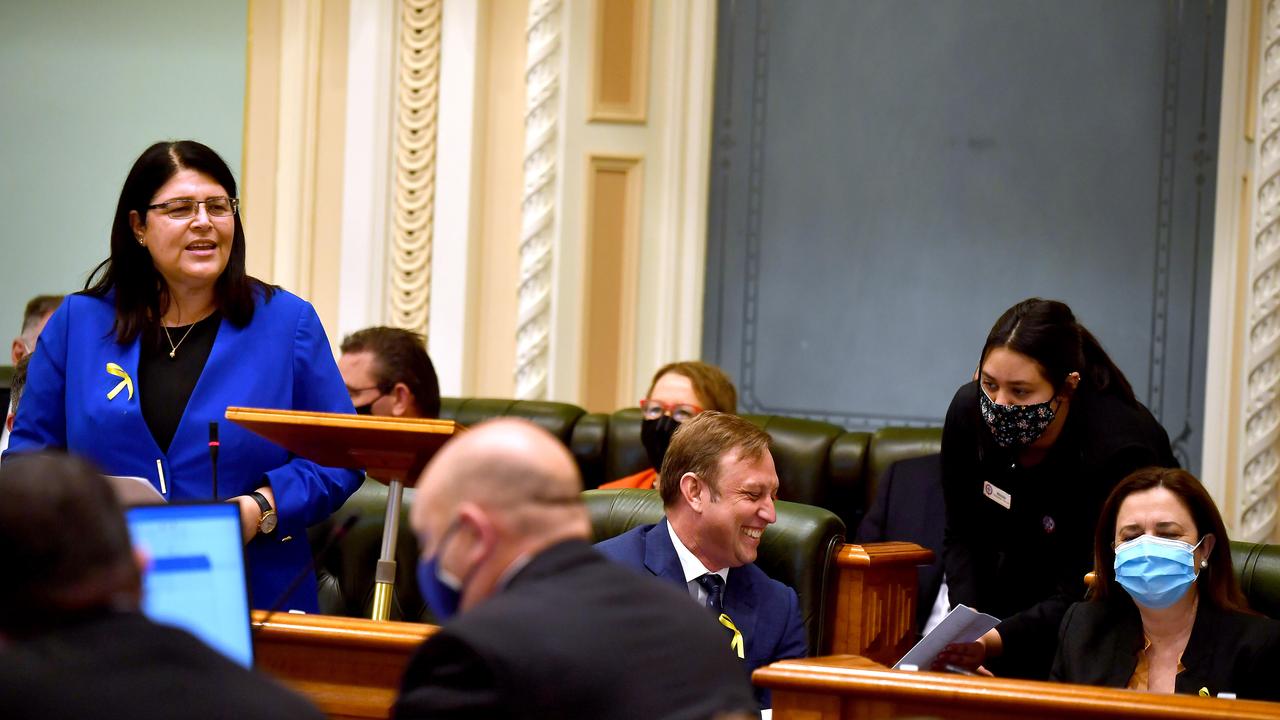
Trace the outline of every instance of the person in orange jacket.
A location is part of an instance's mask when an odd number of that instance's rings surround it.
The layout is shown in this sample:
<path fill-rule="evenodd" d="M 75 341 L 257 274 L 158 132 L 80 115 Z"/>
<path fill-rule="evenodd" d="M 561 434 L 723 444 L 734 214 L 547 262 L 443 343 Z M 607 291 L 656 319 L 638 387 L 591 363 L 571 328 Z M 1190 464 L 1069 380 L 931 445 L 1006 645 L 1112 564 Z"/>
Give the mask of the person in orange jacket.
<path fill-rule="evenodd" d="M 637 473 L 599 485 L 600 489 L 618 489 L 625 488 L 656 489 L 658 471 L 673 433 L 680 424 L 704 411 L 709 410 L 735 414 L 737 394 L 733 384 L 725 372 L 716 366 L 698 361 L 682 361 L 666 364 L 656 372 L 646 397 L 639 402 L 643 415 L 641 438 L 651 463 L 651 467 Z"/>

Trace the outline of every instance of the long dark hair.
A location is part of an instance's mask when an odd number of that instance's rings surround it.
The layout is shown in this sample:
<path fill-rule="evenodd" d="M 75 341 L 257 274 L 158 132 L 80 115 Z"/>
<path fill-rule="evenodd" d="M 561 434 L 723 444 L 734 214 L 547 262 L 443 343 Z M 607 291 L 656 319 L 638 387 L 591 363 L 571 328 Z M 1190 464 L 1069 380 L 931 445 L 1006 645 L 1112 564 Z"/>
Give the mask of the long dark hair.
<path fill-rule="evenodd" d="M 1093 335 L 1077 321 L 1069 306 L 1059 301 L 1031 298 L 1018 303 L 1004 312 L 992 327 L 982 351 L 979 368 L 993 348 L 1004 347 L 1024 355 L 1038 363 L 1057 394 L 1061 392 L 1070 373 L 1079 372 L 1082 381 L 1098 391 L 1112 393 L 1131 403 L 1137 403 L 1130 384 Z"/>
<path fill-rule="evenodd" d="M 1116 486 L 1103 504 L 1096 529 L 1094 555 L 1094 579 L 1090 598 L 1101 600 L 1114 596 L 1127 596 L 1123 588 L 1118 588 L 1114 575 L 1114 542 L 1119 509 L 1125 499 L 1135 493 L 1162 487 L 1174 494 L 1189 512 L 1200 536 L 1214 534 L 1215 541 L 1207 558 L 1208 564 L 1200 571 L 1197 581 L 1199 596 L 1221 609 L 1250 612 L 1233 570 L 1229 538 L 1222 518 L 1214 502 L 1197 478 L 1185 470 L 1174 468 L 1147 467 L 1133 472 Z"/>
<path fill-rule="evenodd" d="M 194 170 L 208 175 L 222 186 L 230 197 L 237 197 L 236 182 L 229 167 L 214 150 L 196 141 L 184 140 L 155 143 L 144 151 L 134 163 L 121 191 L 111 231 L 110 255 L 93 270 L 85 284 L 85 294 L 102 297 L 115 290 L 116 317 L 112 329 L 119 344 L 129 344 L 143 332 L 158 334 L 160 320 L 170 301 L 167 285 L 153 263 L 148 250 L 137 242 L 130 223 L 131 210 L 144 218 L 156 192 L 181 170 Z M 245 267 L 245 237 L 239 212 L 234 215 L 234 233 L 227 266 L 215 283 L 215 303 L 225 318 L 237 326 L 247 325 L 253 317 L 256 293 L 268 299 L 276 288 L 247 275 Z"/>

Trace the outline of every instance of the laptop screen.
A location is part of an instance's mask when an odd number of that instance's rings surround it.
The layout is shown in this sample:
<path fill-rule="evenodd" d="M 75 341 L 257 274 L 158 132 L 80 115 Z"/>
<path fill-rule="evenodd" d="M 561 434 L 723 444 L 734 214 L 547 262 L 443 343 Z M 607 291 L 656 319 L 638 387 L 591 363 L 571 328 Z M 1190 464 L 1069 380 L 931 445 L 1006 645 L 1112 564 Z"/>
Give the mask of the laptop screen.
<path fill-rule="evenodd" d="M 183 628 L 233 660 L 247 667 L 252 665 L 253 657 L 246 576 L 238 505 L 224 503 L 137 506 L 126 510 L 133 547 L 142 550 L 150 560 L 144 581 L 143 612 L 154 621 Z"/>

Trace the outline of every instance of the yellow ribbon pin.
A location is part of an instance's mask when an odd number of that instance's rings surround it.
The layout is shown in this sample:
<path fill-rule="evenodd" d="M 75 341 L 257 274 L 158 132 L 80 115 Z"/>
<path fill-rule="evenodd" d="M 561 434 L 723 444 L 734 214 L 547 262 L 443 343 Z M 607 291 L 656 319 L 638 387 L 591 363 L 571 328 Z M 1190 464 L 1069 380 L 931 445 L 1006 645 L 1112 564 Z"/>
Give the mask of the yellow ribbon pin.
<path fill-rule="evenodd" d="M 1207 687 L 1202 687 L 1197 694 L 1201 697 L 1210 697 L 1211 694 Z"/>
<path fill-rule="evenodd" d="M 719 615 L 718 621 L 725 627 L 732 631 L 733 635 L 730 645 L 736 652 L 739 659 L 745 658 L 744 651 L 744 643 L 742 634 L 736 627 L 728 615 L 723 613 Z"/>
<path fill-rule="evenodd" d="M 119 393 L 123 389 L 128 388 L 128 399 L 132 400 L 134 389 L 132 380 L 128 374 L 122 367 L 115 363 L 106 363 L 106 371 L 108 374 L 122 379 L 107 395 L 108 400 L 113 400 Z"/>

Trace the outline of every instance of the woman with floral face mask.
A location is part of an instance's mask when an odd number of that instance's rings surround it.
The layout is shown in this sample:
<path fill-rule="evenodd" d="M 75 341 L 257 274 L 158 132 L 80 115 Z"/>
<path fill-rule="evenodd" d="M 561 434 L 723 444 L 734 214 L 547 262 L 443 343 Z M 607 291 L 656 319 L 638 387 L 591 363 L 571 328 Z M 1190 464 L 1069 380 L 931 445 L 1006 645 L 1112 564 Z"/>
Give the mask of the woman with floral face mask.
<path fill-rule="evenodd" d="M 951 605 L 963 604 L 1003 620 L 978 642 L 949 646 L 938 661 L 973 668 L 984 665 L 998 675 L 1046 679 L 1054 656 L 1058 627 L 1068 605 L 1084 596 L 1083 576 L 1090 567 L 1093 534 L 1101 505 L 1114 486 L 1134 469 L 1153 465 L 1176 466 L 1166 431 L 1135 398 L 1129 383 L 1089 331 L 1079 324 L 1067 304 L 1033 298 L 1014 305 L 997 320 L 982 349 L 975 380 L 959 388 L 947 413 L 942 440 L 943 482 L 947 523 L 944 542 L 944 569 Z"/>
<path fill-rule="evenodd" d="M 1165 693 L 1216 695 L 1227 692 L 1246 699 L 1280 700 L 1280 686 L 1274 680 L 1280 669 L 1280 623 L 1251 613 L 1234 574 L 1226 529 L 1214 502 L 1193 475 L 1178 469 L 1146 468 L 1135 472 L 1118 485 L 1104 504 L 1095 539 L 1094 581 L 1090 601 L 1071 605 L 1060 628 L 1061 640 L 1050 679 Z"/>

